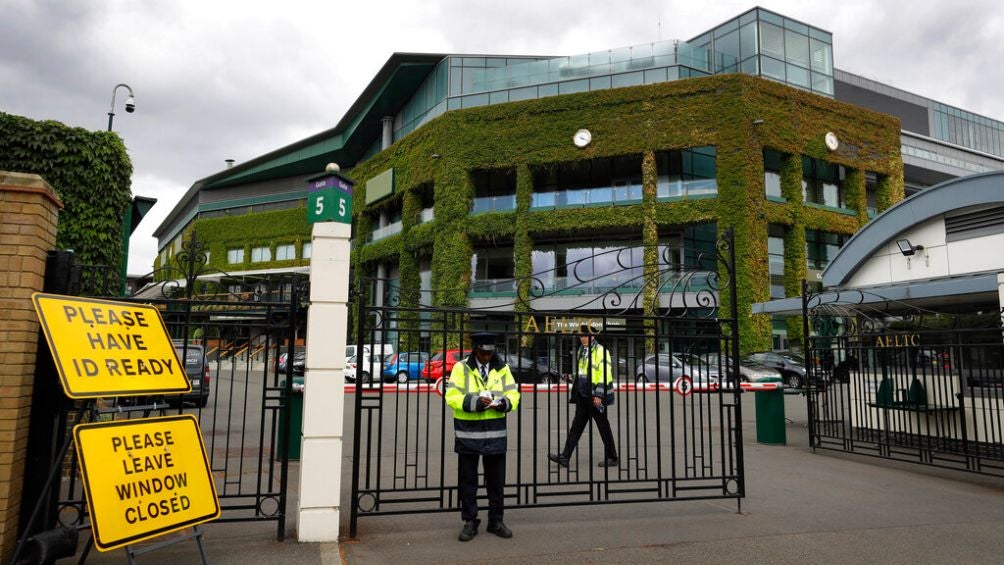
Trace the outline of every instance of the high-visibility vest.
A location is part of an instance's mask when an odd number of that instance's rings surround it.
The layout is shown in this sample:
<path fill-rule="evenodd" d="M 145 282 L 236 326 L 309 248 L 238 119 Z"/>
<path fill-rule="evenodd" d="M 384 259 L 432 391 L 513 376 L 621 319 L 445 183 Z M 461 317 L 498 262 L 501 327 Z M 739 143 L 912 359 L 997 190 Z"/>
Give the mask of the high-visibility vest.
<path fill-rule="evenodd" d="M 469 358 L 455 364 L 446 385 L 445 402 L 453 409 L 455 441 L 455 452 L 462 453 L 498 454 L 504 453 L 507 449 L 505 415 L 518 407 L 520 396 L 518 386 L 507 364 L 500 363 L 495 356 L 490 363 L 487 382 L 482 378 L 472 354 Z M 482 409 L 480 399 L 482 391 L 489 391 L 494 398 L 501 397 L 505 405 L 501 411 L 494 408 Z"/>
<path fill-rule="evenodd" d="M 597 343 L 593 343 L 585 355 L 581 349 L 578 359 L 578 379 L 586 379 L 589 383 L 592 396 L 602 398 L 606 405 L 613 404 L 613 367 L 610 355 L 603 346 Z"/>

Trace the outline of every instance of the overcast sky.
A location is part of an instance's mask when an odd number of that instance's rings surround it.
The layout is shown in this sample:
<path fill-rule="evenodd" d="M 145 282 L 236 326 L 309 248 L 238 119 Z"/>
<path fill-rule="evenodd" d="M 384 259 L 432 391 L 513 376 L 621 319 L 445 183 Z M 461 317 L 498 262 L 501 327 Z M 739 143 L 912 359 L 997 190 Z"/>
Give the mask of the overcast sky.
<path fill-rule="evenodd" d="M 688 39 L 755 6 L 754 1 L 473 0 L 369 1 L 245 0 L 0 0 L 0 111 L 95 130 L 105 129 L 112 90 L 117 83 L 127 83 L 135 91 L 137 110 L 132 115 L 124 112 L 125 91 L 116 98 L 114 129 L 123 137 L 134 166 L 132 193 L 159 199 L 134 235 L 130 251 L 129 274 L 150 272 L 157 245 L 151 234 L 195 180 L 222 170 L 228 157 L 243 162 L 334 126 L 393 52 L 571 55 L 665 39 Z M 763 0 L 759 5 L 834 33 L 834 64 L 838 68 L 1004 121 L 1004 33 L 1004 5 L 994 0 L 844 0 L 837 2 Z"/>

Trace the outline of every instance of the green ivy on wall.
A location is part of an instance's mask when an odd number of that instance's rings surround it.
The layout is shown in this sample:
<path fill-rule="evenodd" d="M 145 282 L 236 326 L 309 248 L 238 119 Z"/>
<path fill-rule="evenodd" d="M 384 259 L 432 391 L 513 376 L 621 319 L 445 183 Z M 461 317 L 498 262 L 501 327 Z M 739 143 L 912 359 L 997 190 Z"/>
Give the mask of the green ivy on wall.
<path fill-rule="evenodd" d="M 196 238 L 205 244 L 209 255 L 208 268 L 225 272 L 293 267 L 309 265 L 310 260 L 302 258 L 303 244 L 311 241 L 311 232 L 305 207 L 301 207 L 235 216 L 199 219 L 192 223 L 181 236 L 185 240 L 190 239 L 194 233 Z M 272 260 L 252 263 L 251 250 L 255 247 L 269 247 Z M 296 259 L 276 260 L 276 248 L 282 245 L 294 245 Z M 243 249 L 245 259 L 240 263 L 228 263 L 228 252 L 232 249 Z M 157 274 L 158 280 L 176 278 L 176 274 L 160 270 Z M 158 255 L 155 269 L 163 266 Z M 173 264 L 173 256 L 168 259 L 168 264 Z"/>
<path fill-rule="evenodd" d="M 52 186 L 65 206 L 59 214 L 56 246 L 60 249 L 73 249 L 80 263 L 119 266 L 121 252 L 124 215 L 131 202 L 131 184 L 132 166 L 123 142 L 116 133 L 72 128 L 55 121 L 37 121 L 0 112 L 0 170 L 38 174 Z"/>
<path fill-rule="evenodd" d="M 358 242 L 372 234 L 371 216 L 378 206 L 409 206 L 398 194 L 374 206 L 365 207 L 365 181 L 393 166 L 399 194 L 425 183 L 434 182 L 435 221 L 358 248 L 353 257 L 356 265 L 393 260 L 403 266 L 417 255 L 431 258 L 434 288 L 450 291 L 438 295 L 438 305 L 466 307 L 473 247 L 483 240 L 513 245 L 516 274 L 526 274 L 534 240 L 553 235 L 576 235 L 613 228 L 637 230 L 646 248 L 646 264 L 654 262 L 650 250 L 657 243 L 659 227 L 716 222 L 720 231 L 735 228 L 738 272 L 735 280 L 738 305 L 723 304 L 740 312 L 740 340 L 744 351 L 770 348 L 770 316 L 749 314 L 751 303 L 769 300 L 767 224 L 782 223 L 793 236 L 786 248 L 787 283 L 805 274 L 805 228 L 852 234 L 861 224 L 863 199 L 850 186 L 848 201 L 856 217 L 803 205 L 801 201 L 801 155 L 878 175 L 877 195 L 881 209 L 902 198 L 902 169 L 898 119 L 747 75 L 737 74 L 583 93 L 447 112 L 350 171 L 357 184 L 354 206 Z M 641 155 L 644 197 L 642 204 L 530 211 L 529 202 L 535 169 L 625 155 Z M 655 152 L 711 145 L 717 149 L 718 198 L 656 202 Z M 474 189 L 470 171 L 481 169 L 515 169 L 517 178 L 517 211 L 468 215 Z M 787 203 L 768 202 L 764 187 L 763 149 L 767 147 L 788 155 L 782 183 Z M 570 134 L 585 125 L 593 132 L 593 141 L 586 149 L 573 146 Z M 842 140 L 840 150 L 829 152 L 822 141 L 829 130 Z M 658 296 L 645 298 L 648 309 Z"/>

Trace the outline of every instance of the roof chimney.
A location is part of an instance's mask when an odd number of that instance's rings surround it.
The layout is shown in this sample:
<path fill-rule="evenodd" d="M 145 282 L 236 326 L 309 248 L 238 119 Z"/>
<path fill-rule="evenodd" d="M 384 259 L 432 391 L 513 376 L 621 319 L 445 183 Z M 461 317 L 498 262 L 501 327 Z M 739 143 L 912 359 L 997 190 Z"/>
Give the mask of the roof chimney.
<path fill-rule="evenodd" d="M 233 159 L 227 159 L 225 160 L 226 164 L 226 168 L 228 169 L 233 167 L 234 166 L 235 160 Z"/>

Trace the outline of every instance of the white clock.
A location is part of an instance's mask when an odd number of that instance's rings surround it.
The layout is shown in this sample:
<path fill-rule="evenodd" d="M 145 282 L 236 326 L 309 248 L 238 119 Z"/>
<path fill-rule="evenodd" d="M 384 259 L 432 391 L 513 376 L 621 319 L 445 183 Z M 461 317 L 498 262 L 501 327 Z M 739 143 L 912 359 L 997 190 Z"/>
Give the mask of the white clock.
<path fill-rule="evenodd" d="M 578 148 L 583 148 L 590 144 L 592 137 L 591 132 L 587 129 L 579 129 L 573 136 L 573 142 Z"/>
<path fill-rule="evenodd" d="M 827 132 L 825 135 L 824 140 L 826 147 L 831 151 L 835 151 L 839 146 L 839 141 L 836 135 L 832 132 Z"/>

